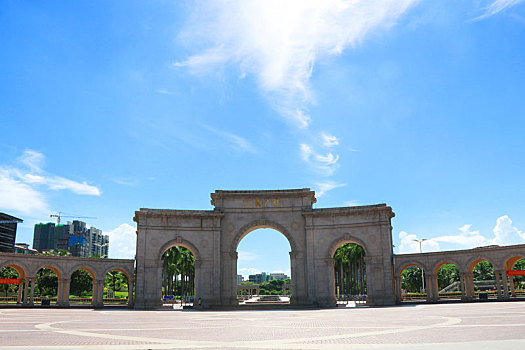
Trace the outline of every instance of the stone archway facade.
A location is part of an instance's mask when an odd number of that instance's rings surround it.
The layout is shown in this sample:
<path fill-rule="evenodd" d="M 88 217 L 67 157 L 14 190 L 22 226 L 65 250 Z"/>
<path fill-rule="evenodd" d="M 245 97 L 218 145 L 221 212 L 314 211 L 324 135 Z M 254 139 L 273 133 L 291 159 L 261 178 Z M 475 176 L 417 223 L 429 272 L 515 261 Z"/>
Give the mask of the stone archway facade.
<path fill-rule="evenodd" d="M 105 259 L 47 255 L 33 255 L 6 253 L 0 253 L 0 269 L 7 267 L 12 267 L 18 272 L 20 280 L 18 297 L 17 302 L 26 305 L 30 306 L 34 304 L 34 291 L 37 273 L 41 268 L 49 268 L 56 274 L 58 279 L 57 306 L 65 307 L 69 306 L 69 299 L 71 279 L 73 272 L 79 269 L 88 271 L 93 276 L 93 283 L 92 306 L 97 307 L 103 307 L 104 278 L 107 272 L 114 270 L 122 271 L 128 277 L 128 306 L 133 307 L 134 265 L 135 261 L 126 259 Z"/>
<path fill-rule="evenodd" d="M 134 214 L 137 225 L 137 275 L 135 308 L 154 308 L 160 306 L 161 294 L 161 282 L 162 254 L 170 247 L 176 245 L 186 246 L 195 255 L 195 299 L 200 301 L 200 308 L 237 306 L 237 247 L 241 239 L 250 232 L 259 228 L 271 228 L 280 232 L 288 239 L 291 249 L 290 256 L 293 297 L 291 303 L 298 305 L 332 306 L 336 304 L 332 255 L 339 245 L 348 242 L 357 242 L 366 250 L 366 264 L 368 305 L 390 305 L 395 303 L 393 278 L 394 274 L 391 229 L 392 209 L 384 204 L 368 206 L 316 209 L 312 207 L 316 201 L 314 192 L 309 189 L 250 191 L 216 191 L 211 194 L 211 202 L 215 209 L 205 211 L 185 210 L 141 209 Z"/>

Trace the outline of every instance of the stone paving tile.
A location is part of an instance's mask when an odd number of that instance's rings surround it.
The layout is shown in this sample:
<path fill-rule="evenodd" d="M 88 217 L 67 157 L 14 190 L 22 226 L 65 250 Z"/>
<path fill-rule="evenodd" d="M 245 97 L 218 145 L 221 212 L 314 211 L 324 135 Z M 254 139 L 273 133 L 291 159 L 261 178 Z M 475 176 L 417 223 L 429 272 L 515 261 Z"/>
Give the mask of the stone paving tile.
<path fill-rule="evenodd" d="M 356 346 L 377 346 L 386 348 L 406 345 L 447 347 L 451 344 L 471 344 L 474 348 L 496 344 L 525 344 L 525 302 L 507 303 L 445 304 L 352 309 L 255 311 L 228 312 L 104 310 L 76 309 L 0 309 L 0 348 L 8 349 L 12 346 L 27 349 L 48 346 L 59 349 L 79 349 L 84 347 L 126 349 L 222 348 L 241 349 L 322 349 L 329 348 L 344 349 Z"/>

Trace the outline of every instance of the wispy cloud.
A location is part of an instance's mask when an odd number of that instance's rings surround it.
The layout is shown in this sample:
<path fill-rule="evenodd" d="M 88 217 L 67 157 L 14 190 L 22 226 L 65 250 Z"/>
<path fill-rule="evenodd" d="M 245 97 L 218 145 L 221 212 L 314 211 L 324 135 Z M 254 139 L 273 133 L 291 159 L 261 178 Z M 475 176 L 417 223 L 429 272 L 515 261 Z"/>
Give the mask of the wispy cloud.
<path fill-rule="evenodd" d="M 233 148 L 239 151 L 253 153 L 257 153 L 257 152 L 250 142 L 244 138 L 232 133 L 221 130 L 218 129 L 209 125 L 203 124 L 199 124 L 204 128 L 216 135 L 227 141 Z"/>
<path fill-rule="evenodd" d="M 332 135 L 329 135 L 323 132 L 321 133 L 321 137 L 323 141 L 323 145 L 326 147 L 333 147 L 339 145 L 339 140 L 336 136 Z"/>
<path fill-rule="evenodd" d="M 422 248 L 424 252 L 435 251 L 441 250 L 440 243 L 449 244 L 459 249 L 467 249 L 489 245 L 502 245 L 525 244 L 525 232 L 521 231 L 512 224 L 512 220 L 506 215 L 498 218 L 492 231 L 492 235 L 482 235 L 479 230 L 472 230 L 472 224 L 467 224 L 460 227 L 457 234 L 438 236 L 427 240 L 422 243 Z M 413 241 L 419 238 L 414 234 L 409 234 L 402 230 L 399 235 L 401 242 L 398 248 L 398 253 L 414 253 L 419 252 L 419 243 Z"/>
<path fill-rule="evenodd" d="M 42 191 L 42 187 L 49 190 L 68 190 L 77 194 L 100 196 L 101 192 L 96 186 L 89 185 L 85 182 L 79 182 L 45 172 L 42 168 L 45 163 L 45 157 L 42 153 L 32 150 L 27 150 L 18 158 L 19 167 L 3 165 L 0 165 L 0 209 L 16 211 L 26 215 L 31 214 L 39 215 L 49 211 L 45 195 Z"/>
<path fill-rule="evenodd" d="M 332 175 L 339 166 L 338 162 L 339 160 L 339 155 L 335 155 L 331 152 L 327 152 L 326 154 L 320 154 L 314 151 L 310 145 L 304 144 L 300 144 L 300 157 L 307 163 L 319 172 L 322 176 L 328 176 Z"/>
<path fill-rule="evenodd" d="M 156 93 L 166 95 L 173 95 L 175 94 L 167 89 L 163 88 L 161 89 L 156 90 Z"/>
<path fill-rule="evenodd" d="M 218 67 L 234 64 L 242 72 L 238 76 L 252 75 L 256 78 L 259 87 L 275 110 L 300 128 L 308 126 L 310 119 L 307 108 L 314 100 L 310 82 L 315 63 L 327 57 L 340 54 L 347 48 L 356 45 L 372 32 L 390 28 L 417 0 L 380 0 L 376 1 L 358 0 L 321 1 L 293 0 L 283 2 L 278 0 L 258 1 L 235 1 L 209 0 L 196 4 L 192 17 L 179 37 L 199 52 L 182 61 L 173 64 L 179 67 L 188 67 L 194 74 L 208 74 Z"/>
<path fill-rule="evenodd" d="M 252 252 L 246 251 L 238 251 L 238 262 L 253 261 L 259 259 L 259 255 L 256 254 Z"/>
<path fill-rule="evenodd" d="M 138 182 L 137 180 L 129 177 L 117 177 L 110 179 L 115 183 L 116 183 L 120 185 L 132 187 L 137 186 Z"/>
<path fill-rule="evenodd" d="M 339 183 L 333 182 L 329 181 L 331 182 L 315 183 L 316 189 L 316 198 L 320 198 L 326 194 L 327 192 L 332 190 L 338 188 L 346 186 L 346 184 Z"/>
<path fill-rule="evenodd" d="M 492 2 L 489 5 L 484 8 L 484 13 L 480 16 L 474 19 L 478 20 L 486 18 L 497 14 L 524 1 L 525 0 L 496 0 Z"/>

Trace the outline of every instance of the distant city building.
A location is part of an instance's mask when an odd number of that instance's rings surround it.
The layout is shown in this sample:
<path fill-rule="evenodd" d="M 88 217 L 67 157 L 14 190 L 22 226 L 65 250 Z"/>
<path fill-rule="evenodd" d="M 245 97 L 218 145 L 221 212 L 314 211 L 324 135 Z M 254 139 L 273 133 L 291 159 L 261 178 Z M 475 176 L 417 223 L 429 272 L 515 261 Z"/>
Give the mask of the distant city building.
<path fill-rule="evenodd" d="M 86 223 L 78 220 L 75 220 L 64 225 L 55 225 L 54 223 L 36 224 L 34 231 L 33 248 L 41 252 L 56 250 L 66 250 L 70 252 L 72 256 L 87 257 L 91 256 L 104 257 L 108 257 L 109 243 L 109 237 L 102 234 L 102 231 L 93 227 L 86 229 Z"/>
<path fill-rule="evenodd" d="M 33 244 L 33 248 L 39 251 L 59 249 L 63 249 L 67 250 L 67 242 L 69 234 L 72 233 L 72 229 L 70 225 L 56 225 L 53 223 L 47 223 L 45 224 L 41 223 L 35 225 L 34 231 Z"/>
<path fill-rule="evenodd" d="M 14 251 L 15 240 L 16 236 L 17 224 L 23 222 L 23 220 L 10 215 L 4 213 L 0 213 L 0 252 L 7 253 L 13 253 Z"/>
<path fill-rule="evenodd" d="M 249 275 L 249 281 L 255 284 L 259 284 L 270 281 L 269 280 L 269 275 L 264 272 L 263 272 L 259 274 Z"/>
<path fill-rule="evenodd" d="M 249 281 L 255 284 L 259 284 L 267 282 L 273 280 L 285 280 L 290 278 L 290 277 L 283 273 L 271 273 L 269 274 L 265 272 L 263 272 L 259 274 L 249 275 Z M 238 279 L 239 281 L 239 276 Z"/>
<path fill-rule="evenodd" d="M 270 273 L 269 280 L 285 280 L 289 278 L 290 277 L 283 273 Z"/>
<path fill-rule="evenodd" d="M 29 244 L 25 243 L 15 243 L 14 248 L 14 253 L 17 254 L 29 254 L 31 255 L 38 254 L 38 251 L 35 249 L 29 248 Z"/>
<path fill-rule="evenodd" d="M 241 275 L 237 275 L 237 284 L 240 285 L 243 281 L 244 283 L 244 277 Z"/>
<path fill-rule="evenodd" d="M 98 257 L 107 257 L 109 249 L 109 235 L 102 235 L 102 230 L 92 227 L 88 231 L 88 245 L 90 248 L 90 255 Z"/>

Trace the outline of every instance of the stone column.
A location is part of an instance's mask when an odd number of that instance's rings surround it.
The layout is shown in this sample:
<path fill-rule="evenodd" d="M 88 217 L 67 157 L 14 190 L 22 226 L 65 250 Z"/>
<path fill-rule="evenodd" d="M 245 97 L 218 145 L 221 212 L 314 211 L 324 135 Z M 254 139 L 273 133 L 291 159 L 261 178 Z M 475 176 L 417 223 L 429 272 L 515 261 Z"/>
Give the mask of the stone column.
<path fill-rule="evenodd" d="M 500 271 L 498 270 L 499 271 L 495 271 L 496 290 L 497 294 L 497 299 L 502 299 L 503 297 L 502 289 L 501 286 L 501 282 Z"/>
<path fill-rule="evenodd" d="M 475 286 L 474 281 L 473 274 L 474 273 L 470 272 L 466 275 L 468 276 L 467 282 L 468 280 L 468 284 L 467 295 L 470 299 L 471 300 L 475 298 Z"/>
<path fill-rule="evenodd" d="M 504 299 L 509 299 L 508 281 L 507 273 L 504 269 L 504 271 L 502 271 L 503 292 L 503 295 Z"/>
<path fill-rule="evenodd" d="M 69 302 L 70 284 L 71 280 L 69 279 L 62 279 L 63 286 L 62 295 L 62 301 L 61 306 L 65 307 L 69 307 Z"/>
<path fill-rule="evenodd" d="M 63 284 L 63 280 L 60 278 L 58 278 L 57 286 L 58 284 L 57 297 L 56 295 L 57 300 L 56 304 L 57 306 L 61 306 L 62 304 Z"/>
<path fill-rule="evenodd" d="M 509 276 L 510 292 L 512 297 L 516 297 L 514 281 L 513 276 Z"/>
<path fill-rule="evenodd" d="M 36 279 L 35 277 L 31 277 L 30 279 L 29 277 L 30 287 L 30 296 L 29 305 L 33 306 L 34 304 L 34 292 Z"/>
<path fill-rule="evenodd" d="M 466 273 L 460 273 L 460 286 L 461 296 L 461 300 L 468 300 L 467 293 L 467 281 Z"/>
<path fill-rule="evenodd" d="M 133 281 L 131 281 L 128 277 L 128 306 L 129 308 L 133 308 L 134 304 L 134 287 L 133 289 L 134 284 Z"/>
<path fill-rule="evenodd" d="M 102 307 L 103 305 L 103 292 L 104 280 L 93 279 L 93 287 L 92 306 L 95 307 Z"/>
<path fill-rule="evenodd" d="M 435 274 L 433 274 L 431 275 L 432 279 L 433 299 L 435 302 L 439 300 L 439 291 L 437 275 Z"/>
<path fill-rule="evenodd" d="M 400 276 L 396 276 L 395 279 L 395 300 L 397 304 L 400 304 L 402 301 L 401 281 L 401 280 Z"/>
<path fill-rule="evenodd" d="M 429 274 L 425 274 L 425 279 L 427 298 L 427 302 L 433 302 L 434 298 L 432 285 L 433 281 L 432 276 Z"/>
<path fill-rule="evenodd" d="M 26 305 L 28 304 L 28 289 L 29 283 L 27 278 L 24 278 L 23 282 L 24 286 L 23 299 L 23 304 Z"/>
<path fill-rule="evenodd" d="M 21 281 L 18 285 L 17 303 L 18 304 L 20 304 L 22 301 L 22 294 L 24 282 L 23 284 L 23 279 L 22 278 Z"/>

